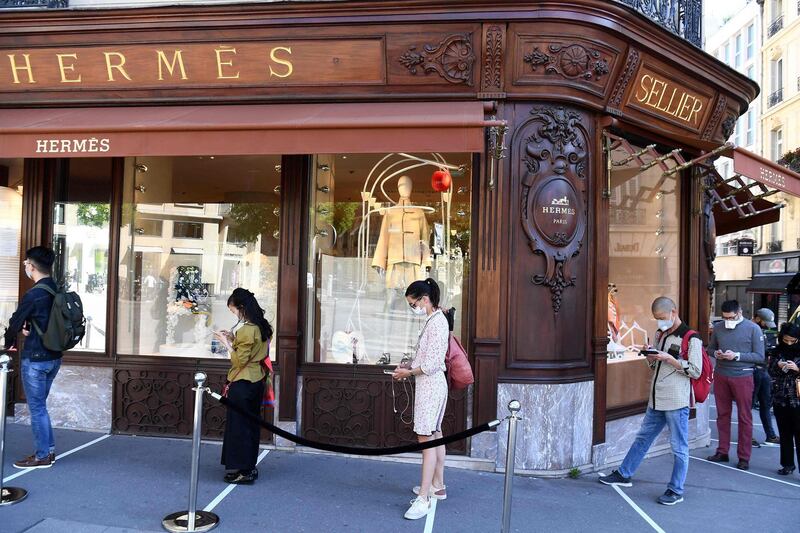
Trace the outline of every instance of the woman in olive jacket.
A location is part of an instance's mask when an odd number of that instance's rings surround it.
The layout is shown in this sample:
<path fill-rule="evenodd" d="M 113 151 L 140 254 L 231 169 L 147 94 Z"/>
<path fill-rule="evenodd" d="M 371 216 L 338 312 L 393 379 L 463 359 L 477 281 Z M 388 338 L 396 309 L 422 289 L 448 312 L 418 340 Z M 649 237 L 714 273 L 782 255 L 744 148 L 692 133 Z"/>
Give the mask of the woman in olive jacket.
<path fill-rule="evenodd" d="M 785 322 L 781 328 L 777 347 L 770 352 L 768 371 L 773 380 L 773 390 L 772 395 L 774 412 L 778 426 L 780 442 L 780 461 L 782 468 L 778 471 L 778 475 L 790 475 L 795 469 L 795 453 L 800 464 L 800 398 L 798 394 L 798 381 L 800 377 L 800 326 Z"/>
<path fill-rule="evenodd" d="M 273 330 L 252 292 L 242 288 L 236 288 L 228 299 L 228 308 L 237 317 L 239 328 L 234 331 L 223 331 L 215 332 L 215 336 L 228 348 L 231 360 L 231 367 L 228 373 L 227 397 L 228 401 L 254 416 L 259 417 L 264 394 L 266 371 L 262 363 L 268 355 L 268 348 Z M 235 410 L 227 408 L 221 463 L 226 467 L 225 481 L 234 484 L 252 484 L 258 477 L 256 466 L 260 436 L 260 427 Z"/>

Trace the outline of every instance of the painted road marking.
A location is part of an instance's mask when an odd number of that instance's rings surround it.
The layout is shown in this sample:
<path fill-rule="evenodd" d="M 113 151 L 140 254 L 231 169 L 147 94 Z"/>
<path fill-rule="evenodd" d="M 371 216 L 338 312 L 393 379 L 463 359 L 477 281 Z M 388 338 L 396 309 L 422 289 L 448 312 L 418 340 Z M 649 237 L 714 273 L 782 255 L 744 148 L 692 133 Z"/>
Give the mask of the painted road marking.
<path fill-rule="evenodd" d="M 429 512 L 426 517 L 425 527 L 424 529 L 424 533 L 432 533 L 435 518 L 435 514 L 437 505 L 437 500 L 434 498 L 430 498 L 431 502 L 431 508 Z"/>
<path fill-rule="evenodd" d="M 715 465 L 721 467 L 729 469 L 746 474 L 769 480 L 780 483 L 800 488 L 800 484 L 797 484 L 763 475 L 754 473 L 749 471 L 742 470 L 723 464 L 710 461 L 697 457 L 689 455 L 691 458 L 700 461 Z"/>
<path fill-rule="evenodd" d="M 100 437 L 66 452 L 62 454 L 58 454 L 57 458 L 59 461 L 68 456 L 72 454 L 82 450 L 92 445 L 102 441 L 110 437 L 110 434 L 107 434 Z M 40 470 L 36 468 L 28 468 L 20 471 L 10 476 L 3 479 L 3 483 L 10 481 L 28 473 L 35 470 Z"/>
<path fill-rule="evenodd" d="M 211 512 L 217 505 L 235 489 L 238 485 L 234 484 L 230 484 L 202 510 L 206 512 Z M 257 457 L 256 465 L 258 465 L 268 454 L 270 450 L 265 450 Z"/>
<path fill-rule="evenodd" d="M 626 495 L 617 485 L 611 485 L 614 489 L 654 530 L 660 533 L 667 533 L 637 505 L 633 501 L 633 500 Z"/>

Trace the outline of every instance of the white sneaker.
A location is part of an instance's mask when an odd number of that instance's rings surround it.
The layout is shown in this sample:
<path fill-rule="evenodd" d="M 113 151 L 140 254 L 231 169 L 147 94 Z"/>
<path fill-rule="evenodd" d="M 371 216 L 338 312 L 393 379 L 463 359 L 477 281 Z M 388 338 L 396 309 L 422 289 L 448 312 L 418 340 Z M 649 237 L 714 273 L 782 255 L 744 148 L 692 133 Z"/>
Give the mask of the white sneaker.
<path fill-rule="evenodd" d="M 429 491 L 429 497 L 439 500 L 443 500 L 447 499 L 446 489 L 446 485 L 441 488 L 437 488 L 432 485 Z M 412 491 L 415 495 L 419 495 L 421 486 L 414 486 Z"/>
<path fill-rule="evenodd" d="M 429 513 L 431 507 L 430 500 L 427 501 L 420 497 L 418 497 L 411 501 L 411 505 L 404 515 L 404 518 L 411 520 L 415 520 L 421 518 L 425 516 Z"/>

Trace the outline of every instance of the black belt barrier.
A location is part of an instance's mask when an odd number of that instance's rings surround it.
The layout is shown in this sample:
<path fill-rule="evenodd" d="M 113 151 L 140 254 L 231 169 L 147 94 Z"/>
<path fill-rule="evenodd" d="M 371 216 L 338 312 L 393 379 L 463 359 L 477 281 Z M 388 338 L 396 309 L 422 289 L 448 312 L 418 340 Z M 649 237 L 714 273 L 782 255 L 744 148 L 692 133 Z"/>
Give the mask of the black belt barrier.
<path fill-rule="evenodd" d="M 392 455 L 402 453 L 415 452 L 458 441 L 492 429 L 500 424 L 500 420 L 494 420 L 452 435 L 426 442 L 386 448 L 373 448 L 351 447 L 318 442 L 309 440 L 286 431 L 246 411 L 240 407 L 230 402 L 227 398 L 206 389 L 208 393 L 222 404 L 275 434 L 300 445 L 321 450 L 339 453 L 369 456 Z"/>

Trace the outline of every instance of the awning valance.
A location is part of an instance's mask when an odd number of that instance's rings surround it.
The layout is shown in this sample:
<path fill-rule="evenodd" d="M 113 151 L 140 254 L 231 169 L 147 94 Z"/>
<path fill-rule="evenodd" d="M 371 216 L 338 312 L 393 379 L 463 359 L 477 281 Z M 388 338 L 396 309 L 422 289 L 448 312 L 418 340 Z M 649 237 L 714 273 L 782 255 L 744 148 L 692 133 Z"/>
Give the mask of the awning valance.
<path fill-rule="evenodd" d="M 45 109 L 0 109 L 0 157 L 82 157 L 283 154 L 330 153 L 377 153 L 389 151 L 420 152 L 483 152 L 485 139 L 485 127 L 501 123 L 484 119 L 485 104 L 481 102 L 399 102 L 395 103 L 369 103 L 197 106 Z"/>
<path fill-rule="evenodd" d="M 780 274 L 776 275 L 754 276 L 746 289 L 746 292 L 753 292 L 777 294 L 781 294 L 785 292 L 794 275 L 795 274 Z"/>

